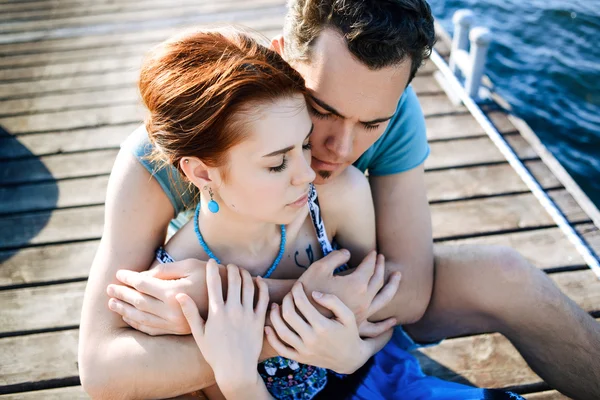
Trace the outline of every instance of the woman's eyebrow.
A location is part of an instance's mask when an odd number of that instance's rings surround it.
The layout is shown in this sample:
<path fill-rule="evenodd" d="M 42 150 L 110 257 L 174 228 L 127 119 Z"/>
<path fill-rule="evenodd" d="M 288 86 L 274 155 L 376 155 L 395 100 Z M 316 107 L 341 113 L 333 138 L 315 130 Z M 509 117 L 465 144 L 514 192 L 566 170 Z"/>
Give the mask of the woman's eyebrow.
<path fill-rule="evenodd" d="M 287 147 L 270 153 L 263 156 L 263 158 L 266 157 L 270 157 L 286 153 L 294 148 L 295 146 L 292 145 Z M 306 140 L 312 133 L 314 128 L 314 124 L 311 124 L 311 127 L 309 132 L 304 140 Z"/>

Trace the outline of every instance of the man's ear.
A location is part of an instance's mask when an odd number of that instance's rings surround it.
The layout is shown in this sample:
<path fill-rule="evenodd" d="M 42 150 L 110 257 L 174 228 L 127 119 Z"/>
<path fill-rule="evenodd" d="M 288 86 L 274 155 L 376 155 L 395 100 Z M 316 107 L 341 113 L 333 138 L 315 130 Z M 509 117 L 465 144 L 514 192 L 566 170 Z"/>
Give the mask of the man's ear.
<path fill-rule="evenodd" d="M 270 49 L 273 50 L 283 57 L 284 47 L 284 40 L 283 35 L 277 35 L 271 40 L 271 44 Z"/>
<path fill-rule="evenodd" d="M 212 182 L 209 175 L 209 169 L 201 160 L 196 157 L 187 157 L 180 160 L 179 164 L 181 169 L 189 181 L 193 184 L 199 188 L 203 188 L 207 184 Z"/>

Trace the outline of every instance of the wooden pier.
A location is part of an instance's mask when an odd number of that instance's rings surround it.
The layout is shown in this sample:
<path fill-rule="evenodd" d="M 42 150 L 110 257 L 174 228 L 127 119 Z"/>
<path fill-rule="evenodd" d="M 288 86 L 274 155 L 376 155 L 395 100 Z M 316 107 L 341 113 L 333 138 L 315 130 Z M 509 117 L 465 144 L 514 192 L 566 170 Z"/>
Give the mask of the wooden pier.
<path fill-rule="evenodd" d="M 0 399 L 69 399 L 88 398 L 79 385 L 77 362 L 78 327 L 86 278 L 102 232 L 105 194 L 108 177 L 121 141 L 139 125 L 143 114 L 135 85 L 142 54 L 152 46 L 183 27 L 219 21 L 240 23 L 270 36 L 280 32 L 285 11 L 284 0 L 143 0 L 0 0 Z M 596 318 L 600 317 L 600 282 L 570 242 L 523 183 L 465 107 L 453 105 L 433 77 L 434 65 L 428 62 L 412 82 L 425 112 L 431 151 L 425 168 L 436 243 L 473 243 L 510 245 L 547 273 L 565 293 Z M 449 339 L 438 346 L 421 351 L 418 355 L 426 372 L 445 378 L 484 387 L 513 388 L 531 399 L 560 399 L 565 397 L 553 391 L 529 368 L 510 343 L 498 333 Z M 600 253 L 600 234 L 589 212 L 585 213 L 573 196 L 501 110 L 488 109 L 489 116 L 524 163 L 578 231 L 595 251 Z M 442 54 L 448 54 L 448 42 L 441 39 L 436 48 Z"/>

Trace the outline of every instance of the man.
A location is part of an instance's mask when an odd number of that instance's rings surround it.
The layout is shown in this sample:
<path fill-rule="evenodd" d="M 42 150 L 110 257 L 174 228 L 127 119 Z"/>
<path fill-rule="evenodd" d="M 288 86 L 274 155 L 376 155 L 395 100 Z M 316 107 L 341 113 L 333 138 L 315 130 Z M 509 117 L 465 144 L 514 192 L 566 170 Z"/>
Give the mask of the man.
<path fill-rule="evenodd" d="M 394 316 L 405 329 L 397 328 L 409 349 L 418 345 L 414 342 L 434 342 L 453 335 L 497 331 L 508 337 L 532 367 L 550 385 L 575 398 L 600 398 L 600 325 L 563 295 L 548 277 L 509 248 L 468 246 L 456 247 L 433 246 L 430 217 L 425 189 L 423 163 L 429 152 L 423 115 L 410 83 L 434 42 L 433 17 L 425 0 L 291 0 L 283 36 L 273 39 L 272 46 L 304 76 L 311 95 L 309 102 L 315 127 L 312 136 L 312 167 L 317 173 L 317 184 L 327 184 L 351 163 L 368 172 L 376 210 L 378 248 L 386 257 L 386 275 L 400 270 L 403 284 L 390 304 L 370 318 L 376 320 Z M 95 397 L 126 398 L 167 397 L 190 392 L 214 383 L 209 367 L 198 352 L 178 311 L 175 294 L 182 291 L 197 297 L 203 296 L 202 277 L 184 261 L 179 263 L 178 271 L 166 275 L 160 271 L 142 274 L 126 271 L 117 275 L 126 286 L 109 286 L 110 307 L 121 314 L 130 325 L 155 337 L 126 328 L 118 315 L 107 310 L 105 291 L 119 269 L 144 272 L 151 263 L 155 249 L 163 243 L 168 222 L 182 207 L 181 196 L 165 177 L 151 178 L 152 167 L 143 160 L 144 131 L 131 136 L 118 157 L 108 185 L 104 234 L 90 274 L 90 283 L 86 291 L 80 339 L 80 362 L 82 385 Z M 350 303 L 360 282 L 351 274 L 339 279 L 323 279 L 321 291 L 335 294 Z M 340 264 L 346 261 L 338 252 L 318 263 Z M 123 374 L 134 366 L 144 365 L 146 374 Z M 353 311 L 364 316 L 369 304 L 354 304 Z M 134 360 L 119 357 L 125 347 L 137 354 Z M 101 319 L 104 329 L 91 329 L 93 316 Z M 275 282 L 271 288 L 271 298 L 281 298 Z M 158 336 L 171 332 L 180 336 Z"/>

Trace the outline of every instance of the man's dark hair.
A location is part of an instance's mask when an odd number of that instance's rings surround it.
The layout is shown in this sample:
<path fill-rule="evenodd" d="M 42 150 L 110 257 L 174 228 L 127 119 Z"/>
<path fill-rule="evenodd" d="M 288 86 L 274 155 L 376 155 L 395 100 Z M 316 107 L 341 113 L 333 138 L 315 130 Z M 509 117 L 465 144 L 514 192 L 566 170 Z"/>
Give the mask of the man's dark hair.
<path fill-rule="evenodd" d="M 369 68 L 374 70 L 399 64 L 410 57 L 411 63 L 410 82 L 425 59 L 429 57 L 435 41 L 434 22 L 430 7 L 425 0 L 289 0 L 288 4 L 289 10 L 284 24 L 285 58 L 289 61 L 299 61 L 310 62 L 312 45 L 321 32 L 327 28 L 334 29 L 344 37 L 350 53 Z"/>

